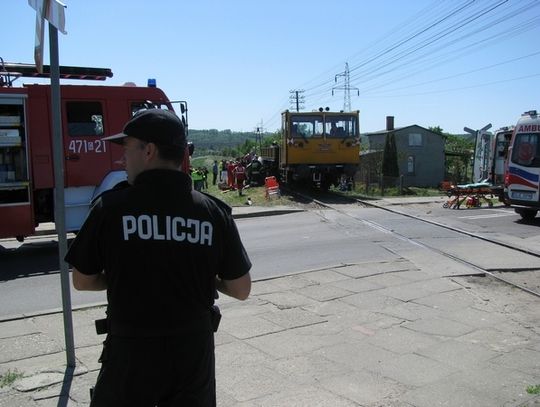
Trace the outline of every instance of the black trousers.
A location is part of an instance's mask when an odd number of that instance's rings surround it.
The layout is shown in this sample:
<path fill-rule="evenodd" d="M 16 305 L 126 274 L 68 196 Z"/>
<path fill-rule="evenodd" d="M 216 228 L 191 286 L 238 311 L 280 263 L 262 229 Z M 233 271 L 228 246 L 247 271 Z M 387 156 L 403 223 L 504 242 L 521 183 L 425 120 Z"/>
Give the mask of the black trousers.
<path fill-rule="evenodd" d="M 91 407 L 216 407 L 214 341 L 213 332 L 181 335 L 180 336 L 153 338 L 134 338 L 109 335 L 105 342 L 101 360 L 102 365 L 92 397 Z"/>

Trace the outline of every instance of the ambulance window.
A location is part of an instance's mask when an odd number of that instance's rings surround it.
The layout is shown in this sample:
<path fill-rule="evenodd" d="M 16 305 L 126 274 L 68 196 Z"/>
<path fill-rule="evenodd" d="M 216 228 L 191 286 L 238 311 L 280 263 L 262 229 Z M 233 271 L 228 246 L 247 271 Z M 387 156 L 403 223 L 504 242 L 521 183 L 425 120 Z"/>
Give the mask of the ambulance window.
<path fill-rule="evenodd" d="M 514 144 L 512 156 L 512 161 L 517 164 L 529 167 L 540 167 L 540 151 L 539 134 L 518 134 Z"/>
<path fill-rule="evenodd" d="M 70 137 L 89 136 L 102 136 L 104 133 L 103 110 L 100 102 L 66 102 L 66 108 L 68 127 L 68 133 Z"/>

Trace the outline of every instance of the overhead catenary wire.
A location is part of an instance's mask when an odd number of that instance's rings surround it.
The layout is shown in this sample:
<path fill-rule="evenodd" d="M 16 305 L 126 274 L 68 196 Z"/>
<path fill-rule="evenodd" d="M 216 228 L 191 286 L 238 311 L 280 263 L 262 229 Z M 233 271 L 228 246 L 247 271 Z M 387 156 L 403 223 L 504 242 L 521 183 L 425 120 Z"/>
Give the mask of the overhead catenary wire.
<path fill-rule="evenodd" d="M 389 40 L 393 32 L 388 35 L 386 47 L 383 40 L 373 41 L 371 55 L 360 60 L 349 57 L 352 74 L 350 79 L 366 96 L 375 97 L 390 97 L 397 82 L 434 68 L 441 64 L 471 53 L 480 48 L 520 35 L 538 26 L 540 19 L 539 15 L 533 15 L 526 20 L 520 20 L 516 23 L 517 18 L 525 13 L 529 14 L 540 5 L 538 1 L 515 3 L 501 0 L 493 2 L 461 2 L 450 9 L 447 2 L 437 1 L 430 10 L 440 7 L 428 22 L 419 27 L 415 18 L 408 19 L 415 25 L 415 30 L 408 30 L 405 23 L 400 26 L 401 39 L 397 41 Z M 305 89 L 306 105 L 313 109 L 337 101 L 330 95 L 334 80 L 335 71 L 327 79 L 318 83 L 308 82 L 312 86 L 301 86 Z M 519 58 L 509 59 L 462 72 L 461 76 L 492 68 L 497 65 L 535 56 L 534 53 Z M 428 12 L 427 8 L 416 15 L 425 18 Z M 382 45 L 382 51 L 373 51 L 373 45 Z M 528 77 L 524 75 L 506 79 L 510 81 Z M 277 122 L 280 111 L 271 116 Z M 464 18 L 459 13 L 465 11 L 469 14 Z M 354 55 L 366 54 L 364 50 Z M 442 5 L 447 7 L 442 11 Z M 459 21 L 452 20 L 459 17 Z M 402 35 L 408 31 L 408 35 Z"/>

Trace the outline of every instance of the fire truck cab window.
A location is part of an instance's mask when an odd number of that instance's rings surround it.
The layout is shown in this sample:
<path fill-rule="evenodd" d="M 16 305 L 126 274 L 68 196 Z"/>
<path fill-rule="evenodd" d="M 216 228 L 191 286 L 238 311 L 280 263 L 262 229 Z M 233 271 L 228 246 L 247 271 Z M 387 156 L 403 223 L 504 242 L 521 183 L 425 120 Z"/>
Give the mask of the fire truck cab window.
<path fill-rule="evenodd" d="M 68 132 L 70 137 L 91 136 L 101 136 L 104 134 L 103 111 L 102 106 L 100 102 L 66 102 L 66 108 Z"/>
<path fill-rule="evenodd" d="M 159 103 L 155 103 L 150 101 L 146 101 L 142 102 L 132 102 L 131 105 L 131 111 L 132 115 L 135 115 L 138 111 L 142 110 L 155 109 L 160 109 L 169 110 L 169 108 L 167 105 Z"/>

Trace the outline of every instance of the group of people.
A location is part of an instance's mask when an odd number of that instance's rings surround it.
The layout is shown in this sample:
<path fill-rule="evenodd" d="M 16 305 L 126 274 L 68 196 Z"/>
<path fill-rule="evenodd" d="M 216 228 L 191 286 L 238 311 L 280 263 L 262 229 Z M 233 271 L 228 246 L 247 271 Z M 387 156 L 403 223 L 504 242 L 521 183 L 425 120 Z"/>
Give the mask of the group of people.
<path fill-rule="evenodd" d="M 219 184 L 221 189 L 237 190 L 240 196 L 244 195 L 243 194 L 243 189 L 245 188 L 247 177 L 245 161 L 241 158 L 237 158 L 236 160 L 222 160 L 221 165 L 221 171 L 219 177 Z"/>
<path fill-rule="evenodd" d="M 236 190 L 241 197 L 245 188 L 251 183 L 260 184 L 261 180 L 263 164 L 255 153 L 251 152 L 242 157 L 237 158 L 233 160 L 222 160 L 220 164 L 216 159 L 212 165 L 212 185 L 218 184 L 219 188 L 223 190 Z M 209 172 L 206 166 L 191 169 L 190 173 L 193 183 L 193 188 L 198 191 L 203 191 L 208 189 L 208 182 Z"/>

